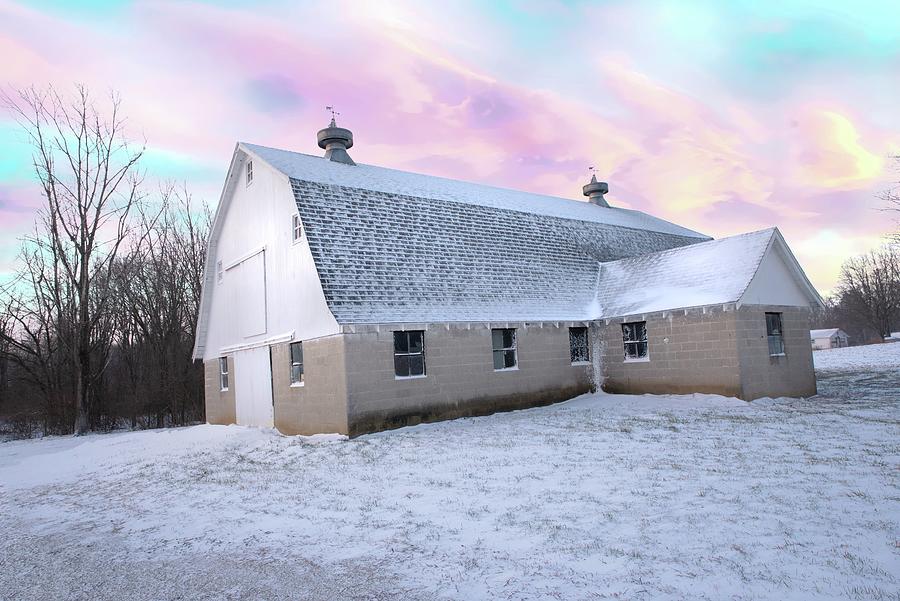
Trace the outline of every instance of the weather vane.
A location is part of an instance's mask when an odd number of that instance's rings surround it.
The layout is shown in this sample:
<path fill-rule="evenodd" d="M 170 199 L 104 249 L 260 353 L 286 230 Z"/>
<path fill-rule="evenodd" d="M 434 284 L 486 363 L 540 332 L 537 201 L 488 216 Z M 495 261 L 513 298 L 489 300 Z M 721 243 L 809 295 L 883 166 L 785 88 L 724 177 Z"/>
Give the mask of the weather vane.
<path fill-rule="evenodd" d="M 588 167 L 589 172 L 592 176 L 596 175 L 596 167 L 592 165 Z"/>
<path fill-rule="evenodd" d="M 332 126 L 334 126 L 336 122 L 336 116 L 338 116 L 341 114 L 338 112 L 336 112 L 334 106 L 326 106 L 325 109 L 331 113 L 332 117 L 331 121 Z"/>

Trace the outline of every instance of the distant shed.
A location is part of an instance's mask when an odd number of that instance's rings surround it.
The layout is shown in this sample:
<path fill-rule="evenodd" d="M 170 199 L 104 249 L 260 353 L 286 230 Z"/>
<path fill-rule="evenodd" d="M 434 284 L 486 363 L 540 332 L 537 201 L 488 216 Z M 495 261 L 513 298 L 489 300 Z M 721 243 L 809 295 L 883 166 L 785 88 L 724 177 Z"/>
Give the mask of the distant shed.
<path fill-rule="evenodd" d="M 842 348 L 849 345 L 849 337 L 844 331 L 838 328 L 830 328 L 826 329 L 817 329 L 809 331 L 813 350 L 824 350 L 834 348 Z"/>

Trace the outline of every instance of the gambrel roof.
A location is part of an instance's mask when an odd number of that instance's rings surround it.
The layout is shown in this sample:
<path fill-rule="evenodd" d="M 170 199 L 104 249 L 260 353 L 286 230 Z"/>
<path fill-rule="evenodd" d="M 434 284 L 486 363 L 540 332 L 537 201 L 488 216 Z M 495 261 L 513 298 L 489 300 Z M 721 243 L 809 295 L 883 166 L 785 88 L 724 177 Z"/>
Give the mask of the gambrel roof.
<path fill-rule="evenodd" d="M 288 175 L 329 309 L 341 324 L 470 321 L 547 321 L 588 319 L 593 300 L 600 263 L 708 240 L 704 235 L 637 211 L 600 207 L 592 204 L 358 164 L 348 165 L 302 154 L 245 144 L 241 148 Z"/>

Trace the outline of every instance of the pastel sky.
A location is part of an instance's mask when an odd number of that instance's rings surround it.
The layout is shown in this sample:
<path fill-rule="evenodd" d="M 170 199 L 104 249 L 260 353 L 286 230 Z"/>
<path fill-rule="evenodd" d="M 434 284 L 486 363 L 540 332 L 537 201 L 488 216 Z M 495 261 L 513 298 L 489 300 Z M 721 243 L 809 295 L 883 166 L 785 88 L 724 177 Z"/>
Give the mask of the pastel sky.
<path fill-rule="evenodd" d="M 25 2 L 0 0 L 0 86 L 53 85 L 65 91 L 78 81 L 101 95 L 111 88 L 120 91 L 132 136 L 149 141 L 145 165 L 151 177 L 184 180 L 195 195 L 216 203 L 236 140 L 319 154 L 314 133 L 327 122 L 326 103 L 338 106 L 340 124 L 354 131 L 353 158 L 361 162 L 579 199 L 591 164 L 609 184 L 611 204 L 643 210 L 717 237 L 778 225 L 815 284 L 825 294 L 833 287 L 842 260 L 878 245 L 892 226 L 875 195 L 900 177 L 887 157 L 900 153 L 900 2 L 679 1 L 547 2 L 390 2 L 183 2 L 106 0 Z M 0 113 L 0 277 L 11 270 L 19 238 L 31 227 L 40 198 L 31 173 L 30 152 L 8 115 Z"/>

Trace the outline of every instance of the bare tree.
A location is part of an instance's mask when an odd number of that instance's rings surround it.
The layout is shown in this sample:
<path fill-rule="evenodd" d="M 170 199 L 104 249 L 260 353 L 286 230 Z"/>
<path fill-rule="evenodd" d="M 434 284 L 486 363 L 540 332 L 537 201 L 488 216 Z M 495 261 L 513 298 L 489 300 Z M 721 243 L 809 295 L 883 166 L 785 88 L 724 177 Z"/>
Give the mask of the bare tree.
<path fill-rule="evenodd" d="M 883 192 L 880 197 L 886 204 L 885 210 L 898 214 L 895 220 L 895 230 L 892 235 L 895 242 L 900 243 L 900 180 L 891 187 Z M 895 170 L 900 174 L 900 155 L 891 157 L 895 164 Z"/>
<path fill-rule="evenodd" d="M 141 177 L 136 170 L 145 146 L 133 148 L 124 134 L 119 97 L 111 93 L 107 110 L 101 112 L 85 88 L 79 86 L 71 99 L 64 98 L 53 89 L 39 90 L 34 88 L 0 95 L 0 99 L 17 119 L 33 148 L 33 165 L 45 199 L 34 234 L 26 240 L 24 252 L 24 277 L 32 298 L 20 307 L 19 328 L 23 330 L 31 353 L 43 354 L 42 360 L 60 352 L 72 367 L 72 396 L 76 415 L 75 434 L 85 433 L 91 426 L 91 404 L 108 359 L 115 318 L 111 305 L 112 274 L 129 232 L 129 219 L 141 201 Z"/>
<path fill-rule="evenodd" d="M 900 246 L 888 244 L 865 255 L 850 259 L 843 265 L 841 277 L 838 288 L 841 309 L 856 317 L 881 337 L 888 336 L 894 326 L 900 325 Z"/>
<path fill-rule="evenodd" d="M 141 213 L 140 237 L 135 236 L 130 247 L 129 256 L 117 273 L 118 293 L 123 300 L 123 315 L 126 321 L 121 325 L 119 345 L 123 366 L 135 397 L 140 397 L 145 411 L 155 416 L 155 426 L 160 427 L 172 423 L 184 423 L 202 418 L 202 372 L 192 361 L 191 354 L 200 299 L 200 290 L 211 214 L 207 206 L 196 207 L 186 189 L 178 190 L 171 186 L 162 191 L 160 211 L 149 215 Z"/>

